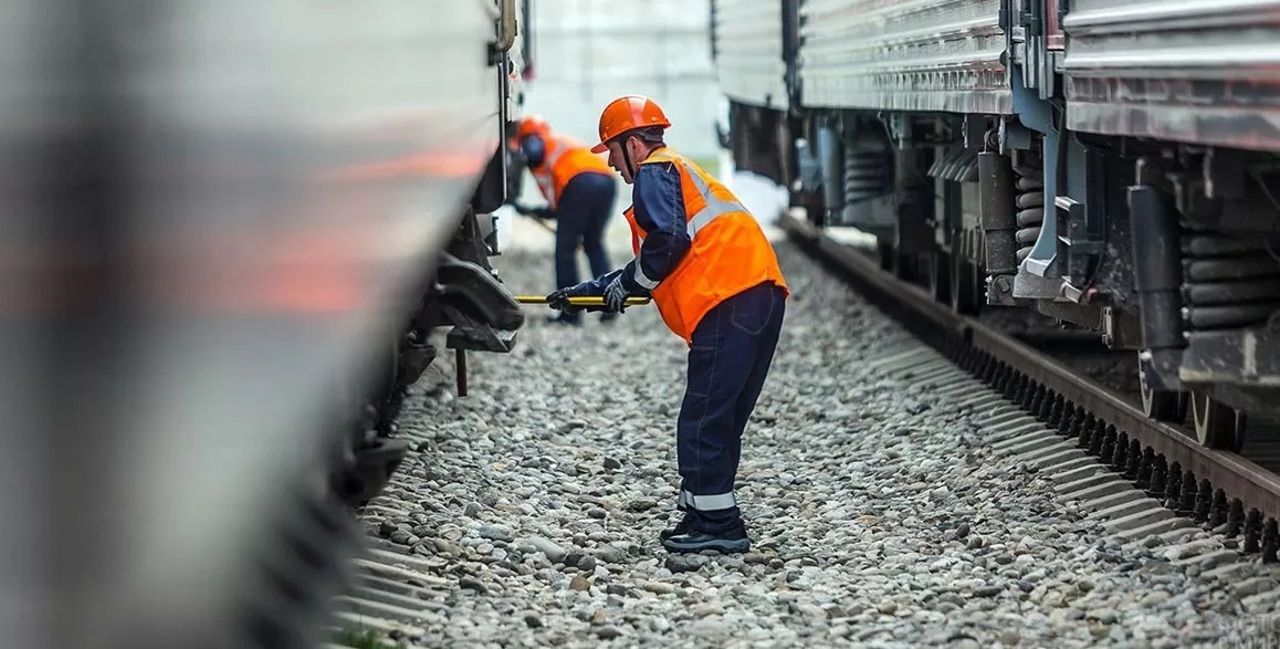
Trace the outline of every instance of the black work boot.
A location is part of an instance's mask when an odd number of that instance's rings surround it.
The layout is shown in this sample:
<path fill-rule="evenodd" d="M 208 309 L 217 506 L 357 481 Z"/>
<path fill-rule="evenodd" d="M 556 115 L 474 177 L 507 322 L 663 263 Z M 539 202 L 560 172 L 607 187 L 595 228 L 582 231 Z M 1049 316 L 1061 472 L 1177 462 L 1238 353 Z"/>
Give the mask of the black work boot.
<path fill-rule="evenodd" d="M 688 534 L 691 530 L 690 516 L 686 514 L 674 527 L 666 529 L 659 533 L 659 539 L 664 542 L 672 536 Z"/>
<path fill-rule="evenodd" d="M 683 534 L 675 534 L 663 540 L 663 546 L 669 551 L 675 553 L 697 553 L 706 550 L 713 550 L 724 554 L 745 553 L 750 549 L 750 542 L 744 526 L 739 526 L 726 531 L 712 533 L 696 529 L 692 529 Z"/>

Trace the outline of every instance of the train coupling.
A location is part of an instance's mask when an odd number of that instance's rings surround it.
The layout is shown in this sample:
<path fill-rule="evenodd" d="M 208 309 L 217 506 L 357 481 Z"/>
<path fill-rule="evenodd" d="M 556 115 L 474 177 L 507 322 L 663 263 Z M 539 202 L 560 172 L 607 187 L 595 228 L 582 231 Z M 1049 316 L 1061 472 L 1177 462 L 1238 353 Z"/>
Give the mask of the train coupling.
<path fill-rule="evenodd" d="M 525 319 L 520 306 L 492 274 L 478 264 L 445 253 L 439 265 L 436 288 L 446 321 L 453 326 L 446 338 L 446 347 L 455 350 L 458 396 L 467 396 L 467 378 L 466 351 L 471 350 L 500 353 L 508 353 L 515 347 L 517 331 L 523 326 Z"/>

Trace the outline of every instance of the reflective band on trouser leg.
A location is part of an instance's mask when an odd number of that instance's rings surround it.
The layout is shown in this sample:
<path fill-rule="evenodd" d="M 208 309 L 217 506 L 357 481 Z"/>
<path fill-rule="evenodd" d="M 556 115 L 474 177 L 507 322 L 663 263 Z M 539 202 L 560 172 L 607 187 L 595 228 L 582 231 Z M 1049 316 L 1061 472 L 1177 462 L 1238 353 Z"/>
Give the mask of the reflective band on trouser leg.
<path fill-rule="evenodd" d="M 731 492 L 721 494 L 707 495 L 696 495 L 687 491 L 680 491 L 680 501 L 684 504 L 700 511 L 712 511 L 729 509 L 737 505 L 735 494 Z"/>

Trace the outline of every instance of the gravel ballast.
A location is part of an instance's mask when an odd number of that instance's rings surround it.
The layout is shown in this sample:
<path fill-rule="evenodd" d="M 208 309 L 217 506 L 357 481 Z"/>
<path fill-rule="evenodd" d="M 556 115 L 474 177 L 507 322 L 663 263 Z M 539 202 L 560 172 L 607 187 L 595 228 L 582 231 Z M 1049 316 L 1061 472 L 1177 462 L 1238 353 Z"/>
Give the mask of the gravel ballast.
<path fill-rule="evenodd" d="M 1249 620 L 1238 618 L 1240 596 L 1225 583 L 1188 575 L 1157 547 L 1122 547 L 1073 503 L 1059 500 L 1046 477 L 985 445 L 979 414 L 909 380 L 866 371 L 867 364 L 921 344 L 790 245 L 776 246 L 792 291 L 778 355 L 745 438 L 738 493 L 754 544 L 750 553 L 738 556 L 674 556 L 662 549 L 656 534 L 676 520 L 675 421 L 683 391 L 686 347 L 663 326 L 654 307 L 635 308 L 608 326 L 591 313 L 580 330 L 543 324 L 546 312 L 534 307 L 511 355 L 470 354 L 469 397 L 455 398 L 451 365 L 442 360 L 423 377 L 406 404 L 399 434 L 418 441 L 390 489 L 361 515 L 384 564 L 403 552 L 406 574 L 382 576 L 408 585 L 397 605 L 404 637 L 416 645 L 436 647 L 691 646 L 763 647 L 857 643 L 861 646 L 1190 646 L 1215 641 Z M 493 260 L 513 292 L 544 294 L 551 275 L 549 255 L 509 253 Z"/>

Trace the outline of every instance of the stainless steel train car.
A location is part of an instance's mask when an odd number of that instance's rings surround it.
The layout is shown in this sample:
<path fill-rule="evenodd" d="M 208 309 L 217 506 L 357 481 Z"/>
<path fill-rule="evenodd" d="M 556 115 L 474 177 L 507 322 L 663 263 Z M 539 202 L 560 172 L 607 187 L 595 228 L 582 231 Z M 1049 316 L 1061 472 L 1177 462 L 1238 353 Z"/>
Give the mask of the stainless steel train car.
<path fill-rule="evenodd" d="M 1146 412 L 1153 418 L 1183 422 L 1189 413 L 1201 444 L 1238 450 L 1245 441 L 1247 414 L 1273 416 L 1280 407 L 1280 105 L 1276 91 L 1280 46 L 1279 1 L 1053 0 L 715 0 L 712 55 L 731 106 L 729 143 L 737 165 L 788 185 L 793 199 L 819 225 L 851 225 L 877 235 L 885 268 L 931 289 L 937 298 L 968 314 L 995 307 L 1030 309 L 1096 333 L 1111 348 L 1134 351 Z M 782 75 L 787 102 L 767 101 Z"/>
<path fill-rule="evenodd" d="M 0 22 L 0 160 L 4 166 L 2 284 L 4 433 L 0 594 L 0 631 L 12 647 L 316 647 L 334 577 L 354 536 L 347 509 L 378 490 L 404 450 L 390 430 L 398 398 L 436 354 L 427 336 L 444 333 L 448 349 L 502 352 L 511 349 L 524 318 L 487 261 L 496 251 L 490 213 L 504 201 L 511 176 L 505 138 L 518 117 L 523 17 L 519 0 L 319 2 L 315 0 L 142 1 L 16 0 Z"/>

